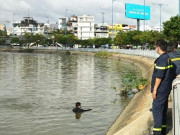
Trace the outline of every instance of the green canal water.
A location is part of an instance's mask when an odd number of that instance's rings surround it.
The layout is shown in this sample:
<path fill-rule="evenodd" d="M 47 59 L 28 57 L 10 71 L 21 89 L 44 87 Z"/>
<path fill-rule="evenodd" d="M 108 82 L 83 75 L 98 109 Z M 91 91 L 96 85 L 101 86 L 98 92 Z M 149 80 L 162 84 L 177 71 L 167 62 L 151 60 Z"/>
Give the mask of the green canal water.
<path fill-rule="evenodd" d="M 0 52 L 0 135 L 103 135 L 123 109 L 129 102 L 132 96 L 124 97 L 120 97 L 112 87 L 120 88 L 121 82 L 121 75 L 127 72 L 139 72 L 139 69 L 132 64 L 121 61 L 111 59 L 99 58 L 91 56 L 75 55 L 42 54 L 11 53 Z M 77 101 L 82 102 L 82 108 L 91 108 L 92 110 L 88 112 L 82 113 L 79 119 L 76 119 L 75 115 L 72 111 Z"/>

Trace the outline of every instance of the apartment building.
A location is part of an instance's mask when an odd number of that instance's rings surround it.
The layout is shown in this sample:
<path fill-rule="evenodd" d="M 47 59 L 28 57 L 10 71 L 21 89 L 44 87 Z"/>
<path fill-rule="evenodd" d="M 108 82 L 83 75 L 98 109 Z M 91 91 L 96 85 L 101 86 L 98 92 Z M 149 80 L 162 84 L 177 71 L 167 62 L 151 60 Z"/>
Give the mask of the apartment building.
<path fill-rule="evenodd" d="M 84 16 L 74 16 L 76 15 L 66 18 L 59 18 L 58 28 L 62 30 L 66 30 L 65 29 L 69 32 L 73 34 L 79 39 L 86 40 L 84 39 L 94 38 L 94 16 L 82 15 Z"/>
<path fill-rule="evenodd" d="M 80 39 L 85 40 L 90 38 L 94 38 L 94 16 L 82 15 L 84 16 L 78 16 L 77 25 L 77 37 Z"/>
<path fill-rule="evenodd" d="M 37 21 L 36 21 L 31 17 L 25 17 L 21 20 L 13 23 L 13 27 L 12 34 L 15 35 L 24 35 L 25 33 L 40 34 L 44 34 L 44 24 L 42 23 L 37 23 Z"/>
<path fill-rule="evenodd" d="M 76 16 L 72 16 L 68 18 L 67 27 L 67 31 L 68 31 L 73 34 L 74 34 L 74 36 L 78 37 L 77 33 L 78 29 L 78 17 Z"/>
<path fill-rule="evenodd" d="M 122 31 L 122 24 L 116 24 L 114 25 L 112 26 L 114 27 L 110 26 L 108 28 L 109 32 L 109 36 L 111 37 L 113 37 L 111 36 L 116 37 L 117 34 L 121 31 Z"/>
<path fill-rule="evenodd" d="M 117 34 L 121 31 L 127 32 L 128 31 L 132 30 L 136 30 L 136 25 L 121 24 L 116 24 L 114 25 L 113 26 L 113 32 L 112 30 L 112 26 L 109 26 L 108 28 L 109 32 L 109 36 L 112 37 L 112 33 L 113 34 L 115 38 Z"/>
<path fill-rule="evenodd" d="M 108 24 L 95 24 L 94 28 L 95 30 L 94 34 L 95 32 L 95 37 L 100 38 L 108 38 L 109 37 L 108 28 Z"/>

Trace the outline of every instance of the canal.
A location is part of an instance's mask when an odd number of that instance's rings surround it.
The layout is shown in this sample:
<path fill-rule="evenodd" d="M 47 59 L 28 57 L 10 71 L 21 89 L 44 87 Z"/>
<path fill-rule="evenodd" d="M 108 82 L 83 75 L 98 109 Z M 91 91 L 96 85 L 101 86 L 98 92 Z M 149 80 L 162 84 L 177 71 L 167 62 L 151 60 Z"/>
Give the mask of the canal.
<path fill-rule="evenodd" d="M 126 97 L 120 97 L 117 92 L 112 88 L 121 88 L 121 78 L 122 74 L 131 72 L 139 74 L 139 69 L 133 65 L 124 61 L 80 55 L 65 55 L 55 54 L 11 53 L 1 52 L 0 55 L 0 135 L 103 135 L 119 114 L 132 98 L 132 94 Z M 93 110 L 81 114 L 78 118 L 72 111 L 76 102 L 81 102 L 83 109 L 90 108 Z"/>

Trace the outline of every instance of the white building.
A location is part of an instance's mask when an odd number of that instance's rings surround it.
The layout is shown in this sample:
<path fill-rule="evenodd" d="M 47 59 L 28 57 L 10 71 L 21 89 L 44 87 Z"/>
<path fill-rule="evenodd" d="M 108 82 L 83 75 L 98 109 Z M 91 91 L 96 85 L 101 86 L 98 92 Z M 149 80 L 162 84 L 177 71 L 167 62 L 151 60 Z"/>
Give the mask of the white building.
<path fill-rule="evenodd" d="M 94 38 L 94 16 L 86 16 L 88 15 L 80 16 L 74 16 L 76 15 L 72 16 L 68 18 L 59 18 L 58 25 L 58 29 L 61 30 L 65 30 L 65 29 L 69 32 L 73 34 L 75 34 L 73 35 L 79 38 L 77 39 L 81 39 L 83 40 L 91 38 Z"/>
<path fill-rule="evenodd" d="M 36 23 L 38 22 L 32 19 L 34 18 L 30 17 L 25 17 L 21 20 L 13 23 L 13 27 L 12 34 L 15 35 L 24 35 L 25 33 L 40 34 L 44 34 L 44 24 L 42 23 Z"/>
<path fill-rule="evenodd" d="M 100 38 L 108 38 L 109 37 L 108 30 L 109 25 L 107 24 L 95 24 L 95 28 L 94 26 L 95 32 L 95 37 Z"/>
<path fill-rule="evenodd" d="M 90 16 L 85 15 L 81 16 L 78 16 L 77 27 L 78 25 L 77 32 L 77 37 L 80 39 L 85 40 L 90 38 L 94 38 L 94 16 Z"/>
<path fill-rule="evenodd" d="M 155 26 L 145 25 L 145 30 L 148 31 L 159 31 L 160 33 L 160 26 Z M 140 27 L 140 31 L 144 31 L 144 25 L 141 25 Z M 161 27 L 161 32 L 163 29 L 163 27 Z"/>
<path fill-rule="evenodd" d="M 66 18 L 59 18 L 58 25 L 58 29 L 60 30 L 64 30 L 66 26 Z"/>
<path fill-rule="evenodd" d="M 4 24 L 0 24 L 0 31 L 6 31 L 6 28 Z"/>

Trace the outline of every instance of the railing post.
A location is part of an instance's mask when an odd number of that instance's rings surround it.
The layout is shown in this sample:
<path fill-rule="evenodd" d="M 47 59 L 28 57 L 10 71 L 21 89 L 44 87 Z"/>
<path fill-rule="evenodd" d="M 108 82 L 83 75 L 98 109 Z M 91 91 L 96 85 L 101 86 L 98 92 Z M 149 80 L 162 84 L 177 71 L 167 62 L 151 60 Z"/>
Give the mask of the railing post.
<path fill-rule="evenodd" d="M 176 77 L 177 78 L 173 81 L 172 90 L 172 105 L 173 103 L 172 111 L 173 127 L 173 135 L 180 135 L 180 75 Z"/>

